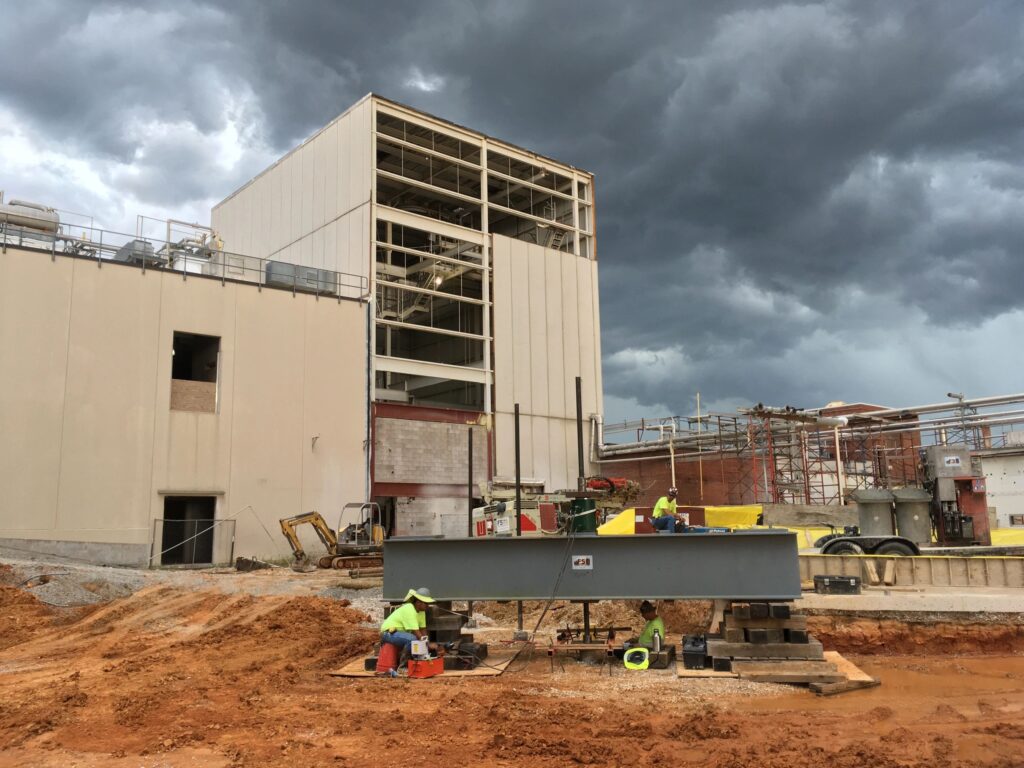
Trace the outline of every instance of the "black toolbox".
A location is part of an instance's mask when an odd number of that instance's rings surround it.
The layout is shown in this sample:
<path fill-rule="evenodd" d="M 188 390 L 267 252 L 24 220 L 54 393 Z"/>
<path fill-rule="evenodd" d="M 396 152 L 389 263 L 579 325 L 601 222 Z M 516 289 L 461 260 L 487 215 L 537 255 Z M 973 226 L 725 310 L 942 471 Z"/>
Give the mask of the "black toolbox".
<path fill-rule="evenodd" d="M 705 635 L 688 635 L 684 636 L 682 645 L 683 651 L 683 660 L 684 668 L 689 669 L 701 670 L 706 668 L 707 652 L 707 645 Z"/>
<path fill-rule="evenodd" d="M 861 594 L 861 578 L 853 576 L 828 576 L 816 575 L 814 578 L 814 591 L 819 594 Z"/>

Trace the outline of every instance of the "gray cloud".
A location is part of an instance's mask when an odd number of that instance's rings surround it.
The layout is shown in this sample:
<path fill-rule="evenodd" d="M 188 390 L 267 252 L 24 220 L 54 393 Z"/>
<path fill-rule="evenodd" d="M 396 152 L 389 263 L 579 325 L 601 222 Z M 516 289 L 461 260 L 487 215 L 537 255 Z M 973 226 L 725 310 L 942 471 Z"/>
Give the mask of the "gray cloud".
<path fill-rule="evenodd" d="M 10 9 L 0 37 L 0 66 L 12 76 L 0 83 L 0 103 L 31 136 L 88 162 L 109 190 L 84 199 L 122 215 L 123 198 L 168 212 L 203 210 L 371 89 L 596 172 L 606 392 L 619 403 L 687 410 L 697 388 L 721 402 L 760 400 L 814 404 L 837 397 L 905 403 L 973 384 L 982 394 L 1018 388 L 1024 366 L 1002 347 L 1020 327 L 1024 234 L 1024 57 L 1024 10 L 1016 3 L 907 2 L 679 3 L 564 2 L 473 3 L 194 2 L 180 4 L 47 2 Z M 957 373 L 949 349 L 933 342 L 945 336 L 971 346 L 975 369 Z M 907 361 L 916 378 L 861 375 L 875 359 Z"/>

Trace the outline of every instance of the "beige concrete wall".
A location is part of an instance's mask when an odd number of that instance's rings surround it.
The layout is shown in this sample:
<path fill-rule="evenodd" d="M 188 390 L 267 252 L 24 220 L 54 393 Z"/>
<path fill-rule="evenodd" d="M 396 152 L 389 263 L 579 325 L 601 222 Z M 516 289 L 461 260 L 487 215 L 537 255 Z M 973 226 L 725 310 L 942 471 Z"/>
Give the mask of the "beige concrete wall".
<path fill-rule="evenodd" d="M 1004 455 L 983 455 L 982 464 L 985 477 L 988 506 L 995 507 L 998 527 L 1010 527 L 1010 515 L 1024 515 L 1024 453 L 1008 453 Z"/>
<path fill-rule="evenodd" d="M 237 517 L 235 554 L 282 556 L 289 553 L 276 520 L 314 508 L 335 519 L 342 504 L 365 495 L 365 305 L 202 278 L 95 262 L 10 249 L 0 257 L 0 484 L 0 539 L 98 543 L 148 556 L 153 520 L 162 517 L 164 494 L 217 495 L 217 518 Z M 185 331 L 222 337 L 216 414 L 170 410 L 173 332 Z M 218 556 L 227 557 L 229 541 L 223 536 L 217 543 Z"/>
<path fill-rule="evenodd" d="M 513 404 L 520 403 L 522 476 L 545 479 L 547 489 L 575 488 L 578 469 L 575 416 L 575 376 L 582 376 L 585 452 L 589 457 L 589 416 L 602 410 L 599 320 L 597 309 L 597 262 L 500 236 L 493 236 L 495 419 L 495 475 L 509 477 L 514 474 Z"/>
<path fill-rule="evenodd" d="M 365 98 L 211 210 L 211 225 L 223 240 L 226 251 L 368 277 L 371 260 L 370 201 L 372 148 L 371 100 Z"/>

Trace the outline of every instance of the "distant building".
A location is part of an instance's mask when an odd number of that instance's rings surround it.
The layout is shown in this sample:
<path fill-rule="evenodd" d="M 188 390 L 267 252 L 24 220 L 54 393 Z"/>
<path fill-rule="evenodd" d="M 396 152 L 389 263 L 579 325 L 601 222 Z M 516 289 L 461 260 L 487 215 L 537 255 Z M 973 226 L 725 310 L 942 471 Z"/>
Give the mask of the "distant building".
<path fill-rule="evenodd" d="M 1024 527 L 1024 431 L 1007 431 L 1001 445 L 977 449 L 973 453 L 982 458 L 982 468 L 984 472 L 988 507 L 995 510 L 997 527 L 1003 528 L 1014 527 Z"/>
<path fill-rule="evenodd" d="M 463 535 L 466 524 L 469 428 L 474 427 L 474 483 L 513 475 L 513 409 L 521 405 L 522 474 L 555 489 L 576 485 L 575 376 L 582 378 L 585 430 L 602 407 L 593 175 L 370 94 L 213 209 L 211 238 L 163 243 L 93 232 L 84 238 L 22 209 L 0 219 L 4 246 L 0 261 L 0 482 L 0 543 L 114 563 L 221 562 L 237 554 L 280 556 L 288 552 L 276 520 L 315 508 L 336 525 L 343 504 L 373 500 L 389 511 L 394 533 Z"/>

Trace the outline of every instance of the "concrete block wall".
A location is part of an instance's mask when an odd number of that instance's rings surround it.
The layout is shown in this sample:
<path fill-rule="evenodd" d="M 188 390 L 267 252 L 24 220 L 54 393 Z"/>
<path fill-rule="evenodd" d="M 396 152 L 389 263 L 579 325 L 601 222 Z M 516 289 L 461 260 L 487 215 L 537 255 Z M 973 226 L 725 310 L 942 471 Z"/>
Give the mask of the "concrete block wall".
<path fill-rule="evenodd" d="M 466 484 L 468 468 L 468 425 L 405 419 L 377 418 L 376 423 L 376 438 L 375 481 L 385 483 L 450 484 Z M 487 430 L 476 426 L 474 434 L 474 479 L 480 487 L 487 482 Z"/>

